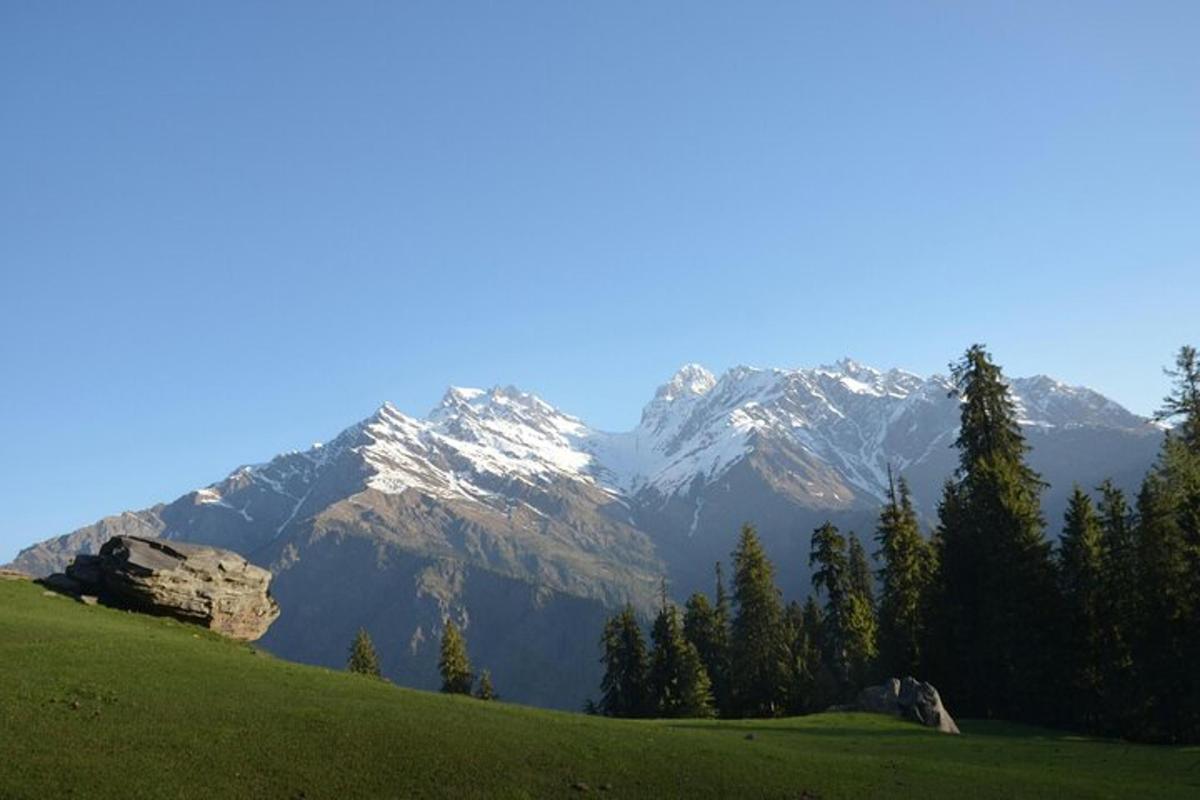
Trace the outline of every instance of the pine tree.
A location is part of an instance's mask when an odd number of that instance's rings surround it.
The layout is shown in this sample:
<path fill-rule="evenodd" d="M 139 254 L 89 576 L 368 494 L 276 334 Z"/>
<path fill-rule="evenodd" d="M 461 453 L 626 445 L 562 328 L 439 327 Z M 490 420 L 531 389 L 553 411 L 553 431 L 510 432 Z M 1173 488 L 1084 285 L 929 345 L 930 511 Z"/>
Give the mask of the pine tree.
<path fill-rule="evenodd" d="M 855 533 L 852 531 L 847 534 L 848 552 L 848 562 L 847 571 L 851 593 L 867 598 L 872 604 L 874 600 L 874 584 L 871 571 L 865 549 Z"/>
<path fill-rule="evenodd" d="M 790 654 L 787 646 L 781 597 L 773 579 L 773 567 L 767 558 L 753 527 L 744 525 L 734 555 L 734 598 L 737 608 L 731 631 L 731 705 L 736 715 L 758 717 L 778 715 L 786 708 L 791 678 L 789 671 Z"/>
<path fill-rule="evenodd" d="M 1137 549 L 1137 584 L 1140 590 L 1137 625 L 1132 630 L 1133 661 L 1139 691 L 1135 706 L 1144 714 L 1137 722 L 1139 737 L 1164 742 L 1182 741 L 1180 713 L 1185 710 L 1181 700 L 1186 694 L 1187 675 L 1195 667 L 1186 661 L 1186 628 L 1197 623 L 1190 615 L 1188 562 L 1185 542 L 1176 517 L 1173 499 L 1165 477 L 1158 468 L 1147 474 L 1137 499 L 1135 538 Z"/>
<path fill-rule="evenodd" d="M 715 649 L 716 629 L 716 615 L 707 595 L 701 592 L 696 592 L 691 595 L 685 603 L 684 618 L 683 622 L 685 635 L 697 648 L 704 660 L 708 663 L 708 655 Z"/>
<path fill-rule="evenodd" d="M 836 527 L 827 522 L 813 531 L 810 550 L 810 567 L 816 566 L 811 579 L 814 590 L 825 594 L 822 647 L 823 658 L 832 670 L 839 684 L 839 696 L 847 693 L 851 684 L 851 647 L 849 641 L 851 634 L 852 589 L 846 552 L 847 543 Z"/>
<path fill-rule="evenodd" d="M 1173 381 L 1173 392 L 1164 398 L 1162 406 L 1154 416 L 1161 421 L 1181 419 L 1173 435 L 1181 439 L 1185 446 L 1194 453 L 1200 453 L 1200 360 L 1194 347 L 1185 345 L 1181 347 L 1176 357 L 1175 368 L 1164 371 Z"/>
<path fill-rule="evenodd" d="M 835 675 L 823 653 L 824 629 L 825 622 L 819 605 L 813 596 L 809 595 L 802 610 L 799 640 L 797 644 L 800 654 L 796 659 L 805 665 L 807 673 L 798 685 L 799 693 L 798 704 L 800 713 L 813 713 L 822 711 L 840 700 L 840 688 Z"/>
<path fill-rule="evenodd" d="M 1184 345 L 1177 354 L 1175 369 L 1166 371 L 1174 383 L 1156 417 L 1178 422 L 1165 436 L 1159 458 L 1145 480 L 1138 497 L 1136 530 L 1140 622 L 1133 642 L 1135 667 L 1141 692 L 1136 706 L 1144 712 L 1141 734 L 1144 738 L 1173 743 L 1200 741 L 1200 680 L 1194 667 L 1200 658 L 1200 453 L 1200 369 L 1195 348 Z"/>
<path fill-rule="evenodd" d="M 732 617 L 730 600 L 724 582 L 722 565 L 719 561 L 714 565 L 715 579 L 715 595 L 714 618 L 716 640 L 713 645 L 717 658 L 714 672 L 709 672 L 713 684 L 714 701 L 720 714 L 726 716 L 732 714 L 731 639 L 731 631 Z"/>
<path fill-rule="evenodd" d="M 712 685 L 712 692 L 715 706 L 719 709 L 728 709 L 723 705 L 728 669 L 728 631 L 722 623 L 717 610 L 710 604 L 707 596 L 699 592 L 692 595 L 686 602 L 683 625 L 684 635 L 695 647 Z M 720 580 L 718 571 L 718 588 Z"/>
<path fill-rule="evenodd" d="M 715 613 L 717 618 L 718 626 L 728 632 L 728 627 L 732 619 L 729 599 L 723 579 L 723 569 L 719 560 L 714 567 L 716 587 L 715 602 Z"/>
<path fill-rule="evenodd" d="M 710 681 L 695 645 L 685 637 L 678 608 L 667 600 L 664 583 L 661 607 L 653 625 L 651 637 L 654 647 L 651 657 L 648 681 L 652 706 L 657 716 L 667 718 L 708 717 L 713 715 Z"/>
<path fill-rule="evenodd" d="M 954 587 L 971 586 L 979 567 L 978 560 L 974 558 L 974 541 L 965 535 L 961 493 L 957 482 L 948 479 L 944 482 L 937 515 L 938 522 L 929 542 L 932 558 L 931 579 L 924 606 L 926 619 L 922 646 L 922 674 L 938 686 L 943 697 L 963 700 L 969 687 L 979 680 L 978 676 L 964 671 L 973 665 L 966 643 L 967 632 L 973 629 L 976 603 L 974 597 L 954 596 Z"/>
<path fill-rule="evenodd" d="M 350 647 L 347 669 L 352 672 L 378 678 L 382 676 L 378 658 L 372 642 L 369 635 L 365 629 L 359 628 Z"/>
<path fill-rule="evenodd" d="M 844 539 L 835 526 L 828 522 L 814 531 L 810 551 L 810 566 L 817 566 L 812 579 L 814 589 L 825 592 L 824 656 L 839 681 L 841 699 L 847 699 L 866 683 L 877 652 L 876 640 L 877 626 L 870 569 L 864 548 L 853 533 Z"/>
<path fill-rule="evenodd" d="M 964 714 L 1040 721 L 1053 700 L 1050 680 L 1054 667 L 1050 648 L 1057 614 L 1053 569 L 1040 509 L 1041 479 L 1024 460 L 1028 449 L 1019 425 L 1014 404 L 1002 374 L 982 345 L 973 345 L 958 363 L 951 365 L 956 394 L 961 400 L 961 425 L 958 440 L 959 464 L 952 493 L 943 499 L 943 509 L 952 513 L 940 520 L 941 551 L 938 593 L 950 606 L 938 622 L 947 626 L 933 635 L 948 640 L 940 675 L 951 680 L 947 700 Z"/>
<path fill-rule="evenodd" d="M 1105 712 L 1103 701 L 1103 662 L 1105 657 L 1101 629 L 1103 589 L 1103 563 L 1104 555 L 1101 525 L 1089 496 L 1076 484 L 1069 501 L 1058 553 L 1058 571 L 1060 591 L 1064 602 L 1064 624 L 1059 657 L 1065 685 L 1063 719 L 1092 732 L 1102 732 Z"/>
<path fill-rule="evenodd" d="M 785 714 L 792 715 L 803 713 L 800 709 L 803 692 L 808 674 L 807 665 L 802 661 L 803 625 L 803 608 L 795 601 L 791 601 L 785 606 L 783 614 L 783 625 L 785 632 L 785 639 L 789 655 L 788 667 L 790 678 L 787 695 Z"/>
<path fill-rule="evenodd" d="M 933 574 L 933 561 L 931 547 L 921 536 L 918 518 L 912 503 L 909 488 L 903 477 L 893 483 L 889 469 L 889 486 L 888 501 L 882 509 L 875 537 L 880 547 L 876 554 L 882 563 L 878 573 L 880 587 L 879 622 L 879 664 L 884 675 L 899 677 L 921 674 L 929 589 Z"/>
<path fill-rule="evenodd" d="M 438 666 L 442 679 L 441 692 L 455 694 L 470 694 L 474 680 L 467 652 L 465 639 L 452 620 L 447 620 L 441 642 L 441 652 Z"/>
<path fill-rule="evenodd" d="M 849 589 L 847 614 L 846 643 L 850 675 L 850 688 L 855 693 L 866 685 L 871 675 L 878 652 L 877 645 L 878 626 L 871 572 L 865 549 L 852 531 L 848 536 L 848 583 Z"/>
<path fill-rule="evenodd" d="M 599 712 L 607 716 L 622 717 L 634 717 L 646 715 L 649 709 L 647 685 L 647 664 L 645 643 L 633 607 L 627 604 L 622 610 L 607 621 L 602 639 L 604 653 L 602 660 L 605 666 L 605 673 L 601 684 L 602 696 L 598 706 Z"/>
<path fill-rule="evenodd" d="M 486 701 L 497 699 L 490 673 L 490 670 L 484 669 L 481 673 L 475 695 L 478 699 Z"/>
<path fill-rule="evenodd" d="M 668 598 L 666 581 L 664 577 L 660 584 L 660 608 L 651 626 L 650 640 L 651 648 L 647 678 L 650 711 L 653 716 L 669 716 L 665 711 L 674 704 L 675 681 L 679 660 L 679 647 L 676 639 L 677 617 Z"/>
<path fill-rule="evenodd" d="M 1098 489 L 1100 496 L 1097 512 L 1100 519 L 1102 552 L 1101 597 L 1098 605 L 1101 664 L 1102 703 L 1107 710 L 1103 719 L 1104 733 L 1111 735 L 1126 735 L 1135 729 L 1133 692 L 1135 683 L 1133 652 L 1134 634 L 1140 621 L 1137 552 L 1130 510 L 1123 492 L 1110 481 L 1105 481 Z"/>
<path fill-rule="evenodd" d="M 795 600 L 787 605 L 785 612 L 785 625 L 791 658 L 790 664 L 791 682 L 787 704 L 787 710 L 790 715 L 809 713 L 815 684 L 815 677 L 820 659 L 819 649 L 812 638 L 815 631 L 809 631 L 805 618 L 805 609 Z"/>

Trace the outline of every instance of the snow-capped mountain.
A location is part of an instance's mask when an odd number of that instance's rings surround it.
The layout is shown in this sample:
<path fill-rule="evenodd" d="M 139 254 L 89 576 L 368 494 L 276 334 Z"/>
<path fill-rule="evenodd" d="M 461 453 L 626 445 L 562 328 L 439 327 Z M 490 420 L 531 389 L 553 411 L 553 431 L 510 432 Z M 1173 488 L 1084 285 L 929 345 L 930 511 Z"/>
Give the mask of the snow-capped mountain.
<path fill-rule="evenodd" d="M 713 561 L 727 558 L 741 522 L 754 522 L 781 571 L 781 585 L 791 597 L 807 593 L 807 551 L 811 529 L 826 519 L 869 536 L 891 469 L 908 477 L 921 508 L 931 519 L 942 481 L 954 470 L 958 407 L 947 378 L 867 367 L 849 360 L 810 369 L 732 368 L 718 377 L 697 364 L 686 365 L 657 389 L 632 431 L 602 432 L 529 393 L 511 387 L 450 389 L 431 413 L 415 418 L 387 404 L 324 444 L 235 470 L 222 480 L 141 512 L 126 512 L 22 551 L 15 566 L 38 574 L 60 569 L 78 552 L 91 552 L 117 532 L 159 536 L 232 548 L 273 569 L 283 614 L 263 642 L 284 656 L 338 666 L 347 641 L 359 624 L 370 626 L 391 676 L 416 686 L 433 684 L 437 630 L 452 616 L 468 629 L 474 656 L 492 670 L 514 700 L 577 707 L 596 670 L 594 640 L 606 608 L 627 601 L 650 608 L 660 576 L 667 575 L 678 597 L 709 586 Z M 1035 466 L 1051 485 L 1044 504 L 1053 531 L 1072 481 L 1089 487 L 1108 475 L 1131 486 L 1150 463 L 1161 439 L 1160 429 L 1095 392 L 1038 376 L 1011 382 Z M 578 656 L 564 672 L 561 653 Z"/>
<path fill-rule="evenodd" d="M 450 387 L 440 404 L 424 418 L 410 417 L 386 402 L 372 416 L 341 433 L 330 444 L 276 458 L 266 464 L 239 469 L 225 481 L 198 491 L 199 501 L 223 504 L 244 517 L 250 509 L 230 506 L 220 499 L 228 488 L 242 489 L 248 480 L 294 502 L 293 512 L 299 512 L 309 487 L 325 467 L 349 450 L 359 455 L 368 471 L 365 485 L 391 495 L 410 490 L 438 498 L 500 503 L 497 487 L 515 482 L 539 483 L 558 478 L 587 482 L 620 497 L 659 495 L 663 499 L 695 491 L 720 478 L 765 439 L 775 439 L 832 468 L 844 482 L 873 503 L 885 497 L 888 468 L 900 473 L 948 450 L 958 422 L 949 380 L 939 375 L 925 378 L 897 369 L 884 372 L 847 359 L 830 366 L 794 370 L 735 367 L 718 378 L 701 366 L 689 363 L 658 388 L 635 429 L 617 434 L 598 431 L 533 395 L 508 386 L 483 389 Z M 1092 390 L 1038 377 L 1013 380 L 1012 389 L 1023 425 L 1035 431 L 1092 427 L 1146 434 L 1151 424 Z M 814 499 L 823 499 L 820 489 L 814 488 Z"/>
<path fill-rule="evenodd" d="M 931 403 L 952 408 L 944 401 L 950 386 L 941 378 L 924 379 L 900 370 L 881 372 L 846 360 L 833 367 L 789 370 L 736 367 L 718 378 L 693 364 L 685 367 L 660 389 L 633 433 L 599 438 L 594 450 L 603 474 L 613 474 L 616 484 L 626 491 L 671 497 L 716 480 L 754 450 L 755 443 L 767 438 L 787 442 L 813 458 L 824 461 L 842 473 L 843 479 L 878 498 L 885 492 L 887 463 L 901 469 L 920 455 L 897 447 L 895 431 L 918 425 L 912 417 Z M 930 429 L 932 440 L 946 431 Z"/>
<path fill-rule="evenodd" d="M 593 434 L 589 442 L 599 473 L 620 490 L 635 493 L 648 491 L 669 497 L 717 479 L 753 451 L 755 442 L 767 438 L 788 442 L 805 453 L 834 467 L 845 481 L 877 501 L 886 495 L 888 466 L 900 473 L 931 458 L 952 441 L 957 424 L 957 405 L 951 396 L 952 384 L 941 375 L 924 378 L 899 369 L 882 371 L 845 359 L 832 366 L 791 370 L 736 367 L 718 379 L 698 365 L 687 365 L 661 387 L 644 411 L 641 424 L 631 433 L 607 436 Z M 1093 427 L 1146 433 L 1149 423 L 1092 390 L 1064 385 L 1044 376 L 1013 381 L 1012 390 L 1024 426 L 1045 430 Z"/>

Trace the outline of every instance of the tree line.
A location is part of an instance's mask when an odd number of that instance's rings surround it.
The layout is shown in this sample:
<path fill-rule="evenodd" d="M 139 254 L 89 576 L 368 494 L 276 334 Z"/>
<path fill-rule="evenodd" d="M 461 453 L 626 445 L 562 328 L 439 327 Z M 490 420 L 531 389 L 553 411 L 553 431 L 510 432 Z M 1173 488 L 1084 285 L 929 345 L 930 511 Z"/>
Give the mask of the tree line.
<path fill-rule="evenodd" d="M 469 660 L 465 636 L 452 620 L 447 620 L 442 635 L 438 668 L 442 679 L 441 692 L 451 694 L 472 695 L 481 700 L 491 700 L 498 699 L 489 670 L 484 669 L 476 677 Z M 350 672 L 375 678 L 383 679 L 378 656 L 368 632 L 360 627 L 350 646 L 347 668 Z"/>
<path fill-rule="evenodd" d="M 926 538 L 904 477 L 892 480 L 876 526 L 872 556 L 858 537 L 827 523 L 813 531 L 811 544 L 812 592 L 804 603 L 784 604 L 770 563 L 752 526 L 744 525 L 732 556 L 732 588 L 728 594 L 718 563 L 715 596 L 692 594 L 681 610 L 667 599 L 665 584 L 647 647 L 635 609 L 628 605 L 607 621 L 602 638 L 604 674 L 600 700 L 589 710 L 620 717 L 757 717 L 809 713 L 852 700 L 863 686 L 886 677 L 912 675 L 934 683 L 955 715 L 1030 722 L 1146 741 L 1200 742 L 1200 428 L 1200 365 L 1195 348 L 1181 347 L 1170 375 L 1173 387 L 1157 417 L 1176 423 L 1166 431 L 1159 456 L 1132 499 L 1109 480 L 1092 489 L 1074 487 L 1056 548 L 1048 541 L 1040 501 L 1046 485 L 1027 462 L 1028 449 L 1003 372 L 982 345 L 974 345 L 951 368 L 962 421 L 956 442 L 959 466 L 943 488 L 934 529 Z"/>

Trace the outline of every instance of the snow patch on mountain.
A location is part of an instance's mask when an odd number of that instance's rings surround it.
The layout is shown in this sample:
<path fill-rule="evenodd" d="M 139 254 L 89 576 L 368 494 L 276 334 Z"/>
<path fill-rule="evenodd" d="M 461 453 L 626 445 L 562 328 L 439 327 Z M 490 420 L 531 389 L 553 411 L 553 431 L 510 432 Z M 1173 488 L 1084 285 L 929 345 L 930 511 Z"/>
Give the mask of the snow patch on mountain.
<path fill-rule="evenodd" d="M 658 388 L 632 432 L 599 432 L 537 397 L 510 386 L 487 389 L 451 387 L 425 419 L 408 416 L 388 403 L 325 445 L 277 457 L 269 463 L 242 468 L 223 482 L 198 491 L 196 503 L 222 503 L 225 484 L 250 481 L 289 499 L 295 517 L 324 467 L 349 453 L 366 465 L 366 486 L 391 494 L 412 490 L 438 497 L 493 503 L 505 481 L 538 482 L 562 479 L 586 482 L 621 497 L 649 491 L 665 497 L 690 493 L 693 486 L 715 481 L 765 443 L 777 443 L 796 457 L 832 467 L 851 485 L 878 499 L 886 489 L 888 467 L 903 470 L 952 445 L 958 409 L 947 378 L 936 375 L 926 378 L 898 369 L 883 371 L 846 359 L 811 369 L 765 369 L 738 365 L 718 377 L 698 364 L 686 364 Z M 1133 428 L 1149 423 L 1095 392 L 1038 376 L 1011 382 L 1023 425 L 1045 428 L 1093 425 Z"/>
<path fill-rule="evenodd" d="M 649 489 L 667 497 L 687 490 L 696 480 L 713 481 L 753 450 L 755 437 L 775 437 L 838 467 L 850 481 L 877 494 L 885 484 L 888 456 L 883 445 L 906 400 L 930 384 L 942 388 L 945 384 L 899 370 L 883 372 L 846 359 L 831 366 L 793 370 L 734 367 L 714 383 L 703 383 L 703 391 L 676 392 L 689 376 L 682 371 L 660 388 L 634 432 L 596 441 L 592 450 L 619 489 L 633 493 Z"/>

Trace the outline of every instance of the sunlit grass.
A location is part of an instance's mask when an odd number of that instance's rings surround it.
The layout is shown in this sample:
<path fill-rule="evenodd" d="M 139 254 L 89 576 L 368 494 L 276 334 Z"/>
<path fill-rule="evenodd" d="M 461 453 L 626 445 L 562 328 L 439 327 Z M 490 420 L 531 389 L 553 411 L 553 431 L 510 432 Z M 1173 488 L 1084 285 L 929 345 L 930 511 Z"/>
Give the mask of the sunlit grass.
<path fill-rule="evenodd" d="M 770 721 L 617 721 L 414 691 L 340 672 L 293 664 L 177 622 L 75 603 L 28 583 L 0 582 L 0 798 L 157 798 L 558 797 L 588 793 L 614 797 L 952 797 L 1200 797 L 1200 748 L 1162 748 L 1093 740 L 1022 726 L 960 720 L 965 736 L 953 738 L 884 717 L 843 713 Z"/>

